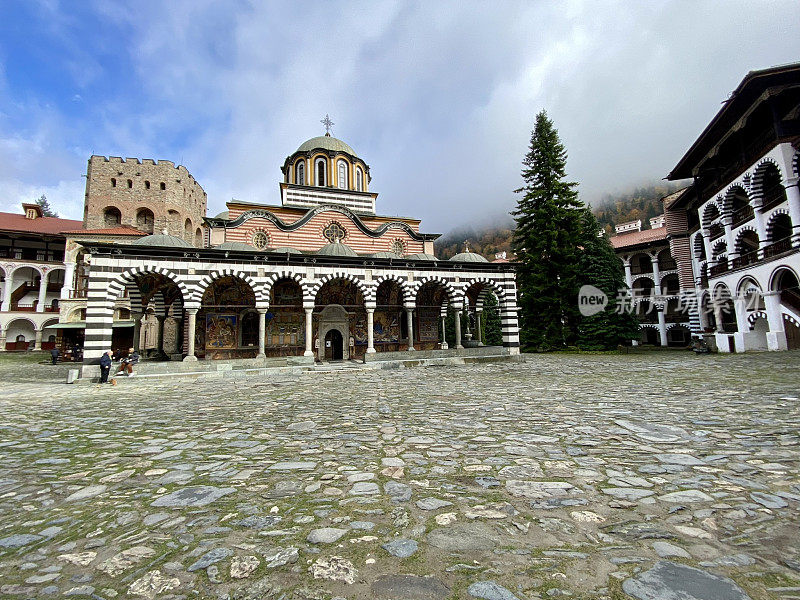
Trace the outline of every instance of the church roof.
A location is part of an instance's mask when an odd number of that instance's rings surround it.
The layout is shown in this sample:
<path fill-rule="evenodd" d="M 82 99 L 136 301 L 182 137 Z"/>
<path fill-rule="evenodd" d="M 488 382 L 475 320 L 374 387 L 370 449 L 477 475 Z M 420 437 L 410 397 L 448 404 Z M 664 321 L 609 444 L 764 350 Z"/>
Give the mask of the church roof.
<path fill-rule="evenodd" d="M 411 260 L 427 260 L 434 261 L 439 260 L 435 256 L 425 253 L 418 253 L 416 254 L 412 254 L 405 257 Z"/>
<path fill-rule="evenodd" d="M 82 221 L 71 220 L 54 217 L 41 217 L 34 219 L 28 219 L 25 214 L 7 213 L 4 212 L 0 214 L 0 229 L 10 231 L 26 232 L 44 234 L 60 234 L 65 231 L 82 229 L 83 225 Z"/>
<path fill-rule="evenodd" d="M 252 252 L 254 251 L 258 251 L 258 249 L 251 245 L 243 242 L 237 242 L 226 242 L 216 247 L 215 249 L 222 250 L 248 251 Z"/>
<path fill-rule="evenodd" d="M 659 227 L 661 228 L 643 230 L 620 234 L 610 238 L 611 245 L 616 249 L 662 240 L 666 240 L 667 236 L 667 231 L 666 227 Z"/>
<path fill-rule="evenodd" d="M 273 252 L 278 253 L 293 254 L 302 254 L 302 252 L 295 248 L 287 246 L 279 247 L 270 250 Z"/>
<path fill-rule="evenodd" d="M 370 255 L 374 258 L 394 258 L 398 259 L 403 258 L 399 254 L 389 251 L 382 251 Z"/>
<path fill-rule="evenodd" d="M 329 135 L 325 135 L 312 138 L 300 145 L 296 152 L 302 152 L 320 149 L 343 152 L 347 153 L 353 156 L 357 156 L 353 148 L 341 140 L 340 140 Z"/>
<path fill-rule="evenodd" d="M 180 238 L 163 233 L 159 234 L 148 235 L 137 239 L 131 242 L 131 245 L 136 245 L 160 247 L 193 247 L 184 240 Z"/>
<path fill-rule="evenodd" d="M 354 257 L 358 255 L 348 246 L 344 244 L 335 242 L 327 244 L 318 250 L 316 254 L 327 256 L 350 256 Z"/>
<path fill-rule="evenodd" d="M 472 252 L 463 252 L 458 254 L 457 254 L 450 259 L 450 261 L 457 262 L 489 262 L 485 257 L 479 254 Z"/>

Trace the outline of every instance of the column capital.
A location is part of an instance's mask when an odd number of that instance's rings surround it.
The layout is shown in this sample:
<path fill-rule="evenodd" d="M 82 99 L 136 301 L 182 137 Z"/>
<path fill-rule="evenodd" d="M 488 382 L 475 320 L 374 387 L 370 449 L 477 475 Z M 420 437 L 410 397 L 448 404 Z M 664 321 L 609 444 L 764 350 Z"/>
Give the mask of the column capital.
<path fill-rule="evenodd" d="M 268 308 L 258 307 L 256 307 L 257 312 L 262 315 L 266 314 L 268 310 Z"/>
<path fill-rule="evenodd" d="M 303 308 L 305 311 L 309 311 L 309 310 L 313 311 L 315 304 L 314 302 L 303 302 Z"/>
<path fill-rule="evenodd" d="M 184 307 L 184 309 L 187 313 L 191 315 L 195 315 L 199 312 L 199 308 L 191 307 Z M 139 318 L 143 315 L 139 314 L 138 316 Z M 134 314 L 131 315 L 134 316 Z"/>

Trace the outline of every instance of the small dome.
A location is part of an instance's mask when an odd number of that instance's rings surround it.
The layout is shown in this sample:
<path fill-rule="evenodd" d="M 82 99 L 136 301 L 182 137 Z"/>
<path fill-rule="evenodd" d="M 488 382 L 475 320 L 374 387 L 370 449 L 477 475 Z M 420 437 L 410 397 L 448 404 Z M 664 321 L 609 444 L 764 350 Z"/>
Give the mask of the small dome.
<path fill-rule="evenodd" d="M 329 135 L 325 135 L 312 138 L 300 145 L 296 152 L 302 152 L 320 149 L 343 152 L 344 152 L 356 157 L 355 151 L 349 145 L 342 141 Z"/>
<path fill-rule="evenodd" d="M 287 247 L 280 247 L 269 250 L 274 253 L 295 254 L 301 254 L 303 253 L 295 248 L 286 246 Z"/>
<path fill-rule="evenodd" d="M 317 255 L 332 256 L 350 256 L 355 257 L 358 255 L 348 246 L 341 243 L 328 243 L 317 251 Z"/>
<path fill-rule="evenodd" d="M 457 254 L 450 259 L 450 261 L 457 262 L 481 262 L 485 263 L 489 262 L 485 257 L 479 254 L 472 252 L 467 251 Z"/>
<path fill-rule="evenodd" d="M 164 233 L 160 234 L 152 234 L 137 239 L 131 242 L 131 245 L 135 245 L 161 247 L 193 247 L 183 239 Z"/>
<path fill-rule="evenodd" d="M 373 258 L 387 258 L 400 259 L 403 257 L 396 253 L 389 251 L 383 251 L 381 252 L 375 253 L 370 256 Z"/>
<path fill-rule="evenodd" d="M 226 210 L 221 212 L 217 214 L 214 218 L 219 219 L 229 219 L 229 211 Z"/>
<path fill-rule="evenodd" d="M 420 260 L 437 261 L 438 259 L 434 256 L 430 254 L 424 253 L 419 253 L 415 254 L 409 255 L 405 258 L 412 260 Z"/>
<path fill-rule="evenodd" d="M 214 249 L 223 250 L 245 251 L 252 252 L 256 252 L 259 250 L 252 245 L 242 242 L 226 242 L 214 248 Z"/>

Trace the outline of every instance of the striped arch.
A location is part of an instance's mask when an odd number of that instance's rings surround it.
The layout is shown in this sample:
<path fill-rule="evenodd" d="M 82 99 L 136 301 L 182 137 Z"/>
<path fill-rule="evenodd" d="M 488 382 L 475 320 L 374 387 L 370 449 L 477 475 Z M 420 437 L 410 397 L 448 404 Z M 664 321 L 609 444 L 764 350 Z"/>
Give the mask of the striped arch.
<path fill-rule="evenodd" d="M 725 240 L 720 240 L 715 243 L 712 248 L 712 260 L 720 257 L 725 255 L 728 252 L 727 243 Z"/>
<path fill-rule="evenodd" d="M 794 155 L 792 161 L 792 168 L 794 176 L 800 176 L 800 149 Z"/>
<path fill-rule="evenodd" d="M 782 311 L 782 315 L 784 319 L 788 321 L 797 327 L 800 327 L 800 321 L 793 315 L 785 311 Z"/>
<path fill-rule="evenodd" d="M 712 222 L 722 215 L 722 211 L 716 199 L 706 203 L 706 204 L 703 210 L 702 219 L 704 227 L 708 228 Z M 712 214 L 712 209 L 716 209 L 716 216 Z"/>
<path fill-rule="evenodd" d="M 785 215 L 791 218 L 788 208 L 781 207 L 776 209 L 770 213 L 770 215 L 765 226 L 766 231 L 768 240 L 774 241 L 773 230 L 775 223 L 776 219 L 781 215 Z"/>
<path fill-rule="evenodd" d="M 437 276 L 427 276 L 415 282 L 413 290 L 411 294 L 411 299 L 416 306 L 419 291 L 423 286 L 429 283 L 437 283 L 443 287 L 447 296 L 447 303 L 454 306 L 461 305 L 461 298 L 459 295 L 460 290 L 456 289 L 449 281 Z"/>
<path fill-rule="evenodd" d="M 216 280 L 226 277 L 236 277 L 246 282 L 254 293 L 257 307 L 268 305 L 268 296 L 265 299 L 262 286 L 258 285 L 252 277 L 241 272 L 230 269 L 225 269 L 218 271 L 214 271 L 208 275 L 204 276 L 195 287 L 193 299 L 198 305 L 202 303 L 202 299 L 209 286 Z"/>
<path fill-rule="evenodd" d="M 677 323 L 671 323 L 666 325 L 665 330 L 668 331 L 673 328 L 676 327 L 682 327 L 688 330 L 690 329 L 688 324 L 687 323 L 689 322 L 683 323 L 679 323 L 675 322 Z"/>
<path fill-rule="evenodd" d="M 355 285 L 363 295 L 365 303 L 369 299 L 374 301 L 374 297 L 370 295 L 371 289 L 366 285 L 364 281 L 350 273 L 336 272 L 324 276 L 318 280 L 316 280 L 309 290 L 311 300 L 315 301 L 318 294 L 321 289 L 325 284 L 337 279 L 341 279 L 349 281 Z M 306 299 L 304 293 L 304 300 Z"/>
<path fill-rule="evenodd" d="M 9 269 L 9 273 L 5 277 L 12 277 L 19 269 L 29 268 L 38 273 L 41 279 L 41 283 L 46 283 L 47 271 L 43 272 L 39 266 L 32 264 L 22 264 Z"/>
<path fill-rule="evenodd" d="M 723 197 L 723 208 L 726 215 L 732 214 L 734 210 L 733 205 L 733 198 L 736 191 L 741 191 L 747 199 L 749 204 L 751 201 L 751 195 L 742 183 L 732 183 L 726 190 Z"/>
<path fill-rule="evenodd" d="M 743 237 L 746 232 L 752 232 L 756 234 L 756 238 L 758 238 L 757 232 L 754 226 L 750 225 L 745 225 L 740 227 L 737 231 L 736 237 L 734 241 L 734 252 L 741 252 L 741 241 Z"/>
<path fill-rule="evenodd" d="M 267 275 L 267 279 L 262 288 L 264 297 L 269 301 L 271 297 L 271 292 L 274 286 L 278 281 L 285 280 L 295 281 L 300 287 L 303 292 L 304 298 L 311 284 L 305 280 L 302 274 L 286 270 Z"/>
<path fill-rule="evenodd" d="M 701 261 L 706 260 L 705 253 L 705 246 L 703 237 L 702 232 L 698 231 L 693 238 L 692 243 L 692 247 L 694 256 L 696 260 Z"/>
<path fill-rule="evenodd" d="M 751 328 L 752 328 L 755 322 L 758 318 L 762 318 L 767 320 L 767 316 L 766 312 L 762 311 L 753 311 L 747 316 L 747 321 Z"/>
<path fill-rule="evenodd" d="M 736 290 L 737 296 L 743 296 L 749 288 L 756 288 L 760 295 L 762 292 L 762 287 L 755 277 L 751 275 L 745 275 L 737 282 L 736 286 Z M 751 284 L 747 287 L 744 287 L 749 284 Z"/>
<path fill-rule="evenodd" d="M 185 282 L 176 275 L 167 269 L 160 267 L 135 267 L 122 273 L 115 279 L 108 284 L 108 290 L 106 299 L 113 301 L 120 298 L 124 289 L 128 288 L 132 312 L 136 312 L 133 301 L 138 300 L 138 307 L 142 304 L 141 294 L 136 281 L 136 277 L 140 275 L 153 274 L 158 274 L 173 282 L 179 289 L 184 300 L 188 300 L 191 296 L 189 289 Z"/>
<path fill-rule="evenodd" d="M 481 285 L 485 288 L 481 292 L 482 295 L 488 288 L 492 291 L 498 299 L 498 303 L 501 308 L 506 304 L 506 295 L 505 291 L 495 280 L 484 277 L 477 277 L 479 278 L 474 278 L 464 283 L 462 289 L 461 293 L 464 306 L 468 305 L 467 291 L 475 285 Z"/>
<path fill-rule="evenodd" d="M 413 292 L 407 280 L 397 275 L 389 274 L 391 275 L 383 275 L 379 277 L 374 281 L 374 285 L 371 291 L 374 301 L 377 297 L 377 291 L 381 284 L 387 281 L 393 281 L 399 285 L 403 298 L 403 302 L 409 299 L 413 296 L 415 297 L 415 292 Z"/>
<path fill-rule="evenodd" d="M 771 157 L 764 157 L 755 165 L 752 183 L 753 198 L 763 199 L 763 183 L 765 171 L 771 166 L 777 169 L 781 179 L 781 183 L 786 186 L 788 177 L 779 163 Z"/>

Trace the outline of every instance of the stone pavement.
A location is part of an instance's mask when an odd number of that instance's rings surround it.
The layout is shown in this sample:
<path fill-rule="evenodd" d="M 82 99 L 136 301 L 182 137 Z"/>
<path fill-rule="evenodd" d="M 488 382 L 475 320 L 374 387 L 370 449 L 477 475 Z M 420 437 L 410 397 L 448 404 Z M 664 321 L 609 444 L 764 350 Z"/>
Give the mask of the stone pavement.
<path fill-rule="evenodd" d="M 0 359 L 0 594 L 4 598 L 90 597 L 95 598 L 444 599 L 625 598 L 656 599 L 800 598 L 800 386 L 798 353 L 698 357 L 681 351 L 645 354 L 528 356 L 524 363 L 307 374 L 291 378 L 204 381 L 142 381 L 123 386 L 67 386 L 59 372 Z"/>

